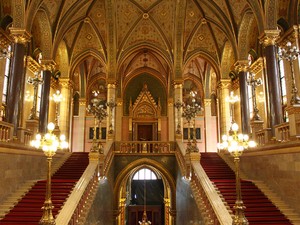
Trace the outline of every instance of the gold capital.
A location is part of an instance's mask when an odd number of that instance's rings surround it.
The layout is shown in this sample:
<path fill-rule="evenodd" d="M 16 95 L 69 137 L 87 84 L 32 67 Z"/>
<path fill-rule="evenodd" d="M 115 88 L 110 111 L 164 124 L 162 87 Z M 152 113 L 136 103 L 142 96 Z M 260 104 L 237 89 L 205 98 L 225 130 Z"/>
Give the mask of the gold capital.
<path fill-rule="evenodd" d="M 281 30 L 265 30 L 265 31 L 259 38 L 261 44 L 266 47 L 266 46 L 275 45 L 279 37 L 280 31 Z"/>
<path fill-rule="evenodd" d="M 30 42 L 31 36 L 29 32 L 24 29 L 11 27 L 10 29 L 9 27 L 11 37 L 12 37 L 15 43 L 26 44 L 24 43 Z"/>

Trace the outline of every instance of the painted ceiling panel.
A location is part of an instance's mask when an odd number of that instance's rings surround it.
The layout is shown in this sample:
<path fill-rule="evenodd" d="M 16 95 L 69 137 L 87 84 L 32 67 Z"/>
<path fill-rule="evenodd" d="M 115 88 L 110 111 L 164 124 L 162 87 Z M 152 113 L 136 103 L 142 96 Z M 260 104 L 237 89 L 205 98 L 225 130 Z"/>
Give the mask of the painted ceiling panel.
<path fill-rule="evenodd" d="M 102 46 L 96 33 L 88 22 L 84 22 L 79 34 L 76 40 L 73 51 L 73 56 L 77 56 L 76 55 L 88 50 L 92 50 L 93 49 L 97 51 L 102 52 Z"/>
<path fill-rule="evenodd" d="M 202 24 L 199 28 L 195 34 L 193 39 L 188 48 L 190 50 L 188 51 L 193 51 L 197 49 L 200 49 L 205 52 L 210 53 L 213 55 L 211 56 L 216 56 L 215 54 L 217 45 L 216 47 L 213 37 L 213 35 L 208 28 L 208 24 Z"/>
<path fill-rule="evenodd" d="M 96 1 L 91 8 L 90 13 L 89 11 L 89 16 L 97 28 L 99 33 L 101 34 L 101 39 L 104 40 L 105 43 L 107 39 L 107 29 L 106 31 L 107 25 L 106 26 L 107 22 L 106 15 L 105 5 L 104 1 Z"/>
<path fill-rule="evenodd" d="M 62 1 L 60 0 L 50 0 L 48 1 L 44 1 L 47 6 L 48 11 L 49 15 L 49 17 L 51 24 L 53 24 L 57 18 L 57 17 L 59 10 L 60 6 L 62 3 Z"/>
<path fill-rule="evenodd" d="M 153 17 L 155 21 L 163 32 L 167 39 L 169 43 L 172 43 L 174 35 L 174 31 L 175 17 L 176 8 L 173 0 L 164 0 L 159 4 L 155 7 L 151 11 L 149 14 Z"/>
<path fill-rule="evenodd" d="M 116 28 L 117 35 L 117 39 L 118 47 L 120 47 L 120 46 L 126 37 L 133 28 L 134 24 L 142 17 L 142 11 L 135 5 L 129 1 L 127 0 L 121 0 L 117 2 L 116 11 L 118 16 L 116 18 L 116 22 L 117 30 Z"/>
<path fill-rule="evenodd" d="M 243 15 L 245 11 L 249 6 L 246 1 L 247 0 L 229 0 L 230 5 L 231 9 L 232 14 L 233 12 L 234 19 L 236 24 L 240 24 L 243 17 Z"/>
<path fill-rule="evenodd" d="M 137 25 L 131 33 L 125 46 L 124 45 L 124 49 L 129 48 L 138 44 L 149 43 L 154 45 L 162 49 L 167 49 L 167 47 L 162 37 L 160 32 L 150 19 L 146 18 L 143 18 Z"/>
<path fill-rule="evenodd" d="M 136 2 L 136 4 L 140 5 L 143 9 L 147 11 L 147 9 L 148 9 L 153 5 L 161 1 L 162 0 L 134 0 L 132 1 Z"/>
<path fill-rule="evenodd" d="M 193 30 L 199 21 L 203 18 L 203 14 L 200 11 L 195 4 L 193 0 L 188 0 L 187 2 L 187 6 L 185 18 L 185 24 L 183 37 L 184 39 L 184 45 L 186 45 L 188 40 L 192 34 Z"/>

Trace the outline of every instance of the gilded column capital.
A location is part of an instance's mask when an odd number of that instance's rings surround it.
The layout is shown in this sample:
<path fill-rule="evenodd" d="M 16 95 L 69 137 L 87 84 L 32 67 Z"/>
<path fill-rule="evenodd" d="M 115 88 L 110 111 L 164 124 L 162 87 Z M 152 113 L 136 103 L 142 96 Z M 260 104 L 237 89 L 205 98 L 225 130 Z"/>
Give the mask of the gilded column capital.
<path fill-rule="evenodd" d="M 69 78 L 59 78 L 59 82 L 62 88 L 71 89 L 73 89 L 74 85 L 74 82 Z"/>
<path fill-rule="evenodd" d="M 107 84 L 107 88 L 110 89 L 115 89 L 117 85 L 116 82 L 108 82 Z"/>
<path fill-rule="evenodd" d="M 207 99 L 204 99 L 204 106 L 207 106 L 205 107 L 210 106 L 211 106 L 211 101 L 213 100 L 209 99 L 205 98 Z"/>
<path fill-rule="evenodd" d="M 229 79 L 221 79 L 219 83 L 218 84 L 218 89 L 224 90 L 225 89 L 229 89 L 231 85 L 231 80 Z"/>
<path fill-rule="evenodd" d="M 174 89 L 182 89 L 183 85 L 183 82 L 181 81 L 174 81 L 173 84 Z"/>
<path fill-rule="evenodd" d="M 241 72 L 245 72 L 249 71 L 249 61 L 247 60 L 241 60 L 237 61 L 234 65 L 235 69 L 238 73 Z"/>
<path fill-rule="evenodd" d="M 272 45 L 275 45 L 277 41 L 279 38 L 280 30 L 265 30 L 265 31 L 262 35 L 261 34 L 259 38 L 261 45 L 262 43 L 264 47 Z"/>
<path fill-rule="evenodd" d="M 19 28 L 10 27 L 9 29 L 10 31 L 10 35 L 13 39 L 15 43 L 26 44 L 28 42 L 30 42 L 31 36 L 31 34 L 27 31 L 25 29 Z"/>
<path fill-rule="evenodd" d="M 85 106 L 86 104 L 86 99 L 84 98 L 80 98 L 79 101 L 79 105 L 81 106 Z"/>
<path fill-rule="evenodd" d="M 41 62 L 42 70 L 46 71 L 50 71 L 53 72 L 55 70 L 56 66 L 56 62 L 54 60 L 48 59 L 42 59 Z"/>

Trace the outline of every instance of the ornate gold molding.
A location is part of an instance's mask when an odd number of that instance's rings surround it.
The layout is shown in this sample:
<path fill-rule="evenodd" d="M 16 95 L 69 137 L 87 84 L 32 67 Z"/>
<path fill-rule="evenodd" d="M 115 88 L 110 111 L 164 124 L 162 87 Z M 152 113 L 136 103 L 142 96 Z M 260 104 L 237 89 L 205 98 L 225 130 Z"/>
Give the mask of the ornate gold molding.
<path fill-rule="evenodd" d="M 45 59 L 43 59 L 41 60 L 42 70 L 46 71 L 50 71 L 53 72 L 55 70 L 56 66 L 56 62 L 54 60 L 48 59 L 49 60 Z"/>
<path fill-rule="evenodd" d="M 256 74 L 262 71 L 264 66 L 263 58 L 262 57 L 258 58 L 250 67 L 250 70 L 255 74 Z"/>
<path fill-rule="evenodd" d="M 218 84 L 218 89 L 222 90 L 227 89 L 229 89 L 231 85 L 231 80 L 229 79 L 221 79 L 219 83 Z"/>
<path fill-rule="evenodd" d="M 249 71 L 249 61 L 247 60 L 241 60 L 237 61 L 234 65 L 235 69 L 238 73 L 241 72 L 245 72 Z"/>
<path fill-rule="evenodd" d="M 10 34 L 13 39 L 15 43 L 26 44 L 28 42 L 30 42 L 31 36 L 31 34 L 27 31 L 25 29 L 10 27 L 9 29 L 11 34 Z"/>
<path fill-rule="evenodd" d="M 6 48 L 12 43 L 13 39 L 6 33 L 1 28 L 0 31 L 0 48 Z"/>
<path fill-rule="evenodd" d="M 74 83 L 71 79 L 67 78 L 59 78 L 59 82 L 62 88 L 71 89 L 73 89 L 74 85 Z"/>
<path fill-rule="evenodd" d="M 296 114 L 300 114 L 300 107 L 295 107 L 292 105 L 286 107 L 286 111 L 287 111 L 289 115 Z"/>
<path fill-rule="evenodd" d="M 26 57 L 27 69 L 28 69 L 33 73 L 39 72 L 41 69 L 41 65 L 35 60 L 30 56 L 28 56 Z"/>
<path fill-rule="evenodd" d="M 183 86 L 182 82 L 174 82 L 173 85 L 174 89 L 182 89 L 183 87 Z"/>
<path fill-rule="evenodd" d="M 278 39 L 278 41 L 277 42 L 280 47 L 285 47 L 287 43 L 287 42 L 296 43 L 298 45 L 297 43 L 299 38 L 299 33 L 300 25 L 295 25 L 291 27 Z"/>
<path fill-rule="evenodd" d="M 279 37 L 280 31 L 281 30 L 265 30 L 265 32 L 261 35 L 259 37 L 260 43 L 263 44 L 264 47 L 272 45 L 275 45 Z"/>

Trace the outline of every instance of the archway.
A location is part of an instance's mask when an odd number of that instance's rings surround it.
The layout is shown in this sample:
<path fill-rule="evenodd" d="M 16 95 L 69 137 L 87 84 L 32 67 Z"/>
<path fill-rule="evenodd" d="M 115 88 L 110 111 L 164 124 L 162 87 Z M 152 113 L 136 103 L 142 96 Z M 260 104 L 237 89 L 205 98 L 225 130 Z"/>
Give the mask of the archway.
<path fill-rule="evenodd" d="M 154 173 L 161 181 L 156 182 L 156 186 L 162 185 L 160 191 L 161 197 L 155 200 L 148 206 L 149 201 L 146 201 L 147 215 L 153 220 L 151 224 L 156 224 L 158 225 L 163 224 L 170 225 L 174 219 L 170 212 L 171 211 L 175 210 L 176 206 L 175 198 L 176 192 L 175 185 L 175 181 L 170 172 L 166 170 L 162 164 L 152 159 L 143 158 L 143 159 L 136 160 L 131 163 L 120 172 L 116 180 L 114 190 L 114 208 L 118 213 L 116 216 L 118 224 L 125 224 L 129 225 L 134 224 L 136 225 L 141 218 L 144 208 L 143 199 L 131 199 L 134 198 L 135 191 L 131 190 L 133 177 L 140 169 L 148 169 Z M 150 193 L 151 190 L 149 186 L 146 193 Z M 146 185 L 150 185 L 149 181 Z M 127 214 L 131 213 L 131 215 Z"/>

